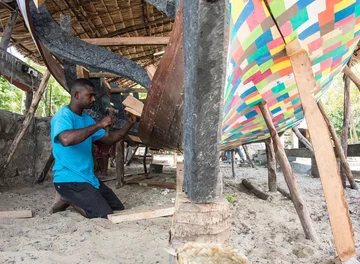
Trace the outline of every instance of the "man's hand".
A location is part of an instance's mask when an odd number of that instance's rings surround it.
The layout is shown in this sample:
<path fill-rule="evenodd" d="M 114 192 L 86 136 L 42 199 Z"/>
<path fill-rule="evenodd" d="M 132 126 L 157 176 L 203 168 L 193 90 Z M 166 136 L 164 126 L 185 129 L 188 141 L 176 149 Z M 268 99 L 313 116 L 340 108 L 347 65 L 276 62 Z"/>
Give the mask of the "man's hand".
<path fill-rule="evenodd" d="M 134 125 L 136 122 L 136 116 L 131 113 L 128 112 L 127 116 L 128 122 L 129 124 Z"/>
<path fill-rule="evenodd" d="M 113 123 L 114 122 L 112 117 L 110 116 L 105 116 L 100 122 L 100 124 L 101 128 L 105 128 L 112 125 Z"/>

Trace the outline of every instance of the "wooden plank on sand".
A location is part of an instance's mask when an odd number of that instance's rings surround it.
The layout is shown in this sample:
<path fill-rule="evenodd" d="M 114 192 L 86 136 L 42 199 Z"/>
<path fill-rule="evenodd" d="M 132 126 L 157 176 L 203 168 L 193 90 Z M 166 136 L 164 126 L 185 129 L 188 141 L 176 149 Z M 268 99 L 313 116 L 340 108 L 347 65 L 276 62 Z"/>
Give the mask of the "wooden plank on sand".
<path fill-rule="evenodd" d="M 108 215 L 108 219 L 114 224 L 123 222 L 128 221 L 132 221 L 148 219 L 161 217 L 166 216 L 170 216 L 174 214 L 175 209 L 174 207 L 170 207 L 168 208 L 156 209 L 134 210 L 130 210 L 124 211 L 120 213 L 112 214 Z"/>
<path fill-rule="evenodd" d="M 20 210 L 16 211 L 0 211 L 0 218 L 31 218 L 33 215 L 31 210 Z"/>

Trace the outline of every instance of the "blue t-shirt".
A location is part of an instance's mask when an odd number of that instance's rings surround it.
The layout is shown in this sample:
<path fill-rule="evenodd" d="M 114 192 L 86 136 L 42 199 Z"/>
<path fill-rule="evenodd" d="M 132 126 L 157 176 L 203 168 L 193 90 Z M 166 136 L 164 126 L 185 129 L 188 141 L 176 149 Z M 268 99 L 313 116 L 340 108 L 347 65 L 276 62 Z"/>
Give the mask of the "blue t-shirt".
<path fill-rule="evenodd" d="M 105 136 L 105 130 L 101 129 L 99 130 L 82 142 L 78 144 L 70 146 L 63 146 L 59 141 L 58 137 L 63 131 L 76 129 L 80 129 L 96 124 L 92 117 L 84 113 L 80 116 L 72 112 L 68 106 L 64 106 L 53 116 L 51 123 L 51 129 L 52 151 L 55 158 L 55 163 L 53 167 L 54 177 L 53 183 L 74 182 L 87 182 L 91 184 L 96 188 L 99 188 L 99 181 L 94 172 L 94 166 L 92 152 L 92 143 L 97 140 Z"/>

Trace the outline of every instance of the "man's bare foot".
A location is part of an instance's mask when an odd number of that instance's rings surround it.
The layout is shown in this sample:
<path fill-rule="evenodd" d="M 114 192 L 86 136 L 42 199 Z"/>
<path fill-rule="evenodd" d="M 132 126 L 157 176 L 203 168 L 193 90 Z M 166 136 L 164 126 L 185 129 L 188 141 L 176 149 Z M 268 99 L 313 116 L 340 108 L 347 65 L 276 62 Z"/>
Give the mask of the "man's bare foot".
<path fill-rule="evenodd" d="M 69 203 L 62 198 L 60 194 L 56 191 L 55 198 L 54 197 L 54 202 L 49 211 L 50 214 L 56 213 L 61 211 L 65 211 L 70 205 Z"/>

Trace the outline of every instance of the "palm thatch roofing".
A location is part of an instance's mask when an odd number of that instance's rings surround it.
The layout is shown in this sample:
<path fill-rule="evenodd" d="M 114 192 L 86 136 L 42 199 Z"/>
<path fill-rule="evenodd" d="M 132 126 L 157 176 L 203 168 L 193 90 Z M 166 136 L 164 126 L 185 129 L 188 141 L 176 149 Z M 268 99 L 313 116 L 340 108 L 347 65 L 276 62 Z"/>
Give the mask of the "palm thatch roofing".
<path fill-rule="evenodd" d="M 96 38 L 125 37 L 158 36 L 169 36 L 173 25 L 174 19 L 167 17 L 164 13 L 159 11 L 153 6 L 142 0 L 98 0 L 94 1 L 82 0 L 46 0 L 45 5 L 56 22 L 60 24 L 60 15 L 66 15 L 71 17 L 71 31 L 73 35 L 81 39 Z M 1 35 L 4 30 L 11 12 L 18 12 L 19 14 L 15 27 L 12 34 L 10 45 L 15 47 L 23 56 L 27 57 L 40 64 L 43 65 L 43 61 L 27 29 L 23 18 L 18 10 L 16 1 L 10 0 L 0 0 L 0 29 Z M 146 66 L 150 64 L 155 64 L 160 60 L 161 56 L 154 56 L 154 54 L 163 50 L 165 46 L 154 46 L 139 45 L 135 46 L 117 46 L 105 47 L 110 51 L 115 52 L 127 58 L 135 61 L 142 66 Z"/>

